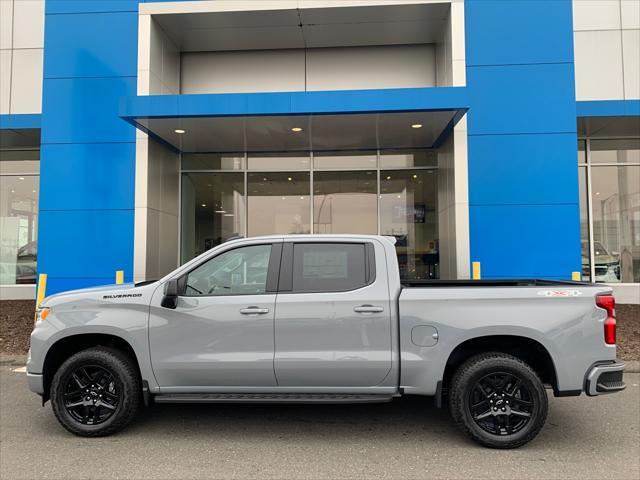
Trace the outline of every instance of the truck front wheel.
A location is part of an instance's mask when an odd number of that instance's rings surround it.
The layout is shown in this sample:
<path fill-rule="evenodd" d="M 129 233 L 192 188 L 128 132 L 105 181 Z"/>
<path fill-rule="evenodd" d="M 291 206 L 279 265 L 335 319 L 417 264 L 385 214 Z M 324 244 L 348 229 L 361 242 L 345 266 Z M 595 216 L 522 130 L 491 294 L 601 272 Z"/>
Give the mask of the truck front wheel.
<path fill-rule="evenodd" d="M 548 398 L 544 387 L 537 374 L 525 362 L 511 355 L 496 352 L 477 355 L 467 360 L 456 372 L 452 380 L 449 391 L 449 403 L 452 416 L 458 427 L 475 441 L 486 447 L 507 449 L 521 446 L 532 440 L 539 433 L 545 422 L 548 409 Z"/>
<path fill-rule="evenodd" d="M 66 360 L 55 373 L 51 386 L 51 396 L 52 406 L 55 416 L 65 429 L 79 436 L 92 437 L 109 435 L 125 427 L 135 416 L 140 406 L 141 388 L 139 375 L 133 361 L 128 356 L 118 350 L 105 347 L 94 347 L 77 353 Z"/>

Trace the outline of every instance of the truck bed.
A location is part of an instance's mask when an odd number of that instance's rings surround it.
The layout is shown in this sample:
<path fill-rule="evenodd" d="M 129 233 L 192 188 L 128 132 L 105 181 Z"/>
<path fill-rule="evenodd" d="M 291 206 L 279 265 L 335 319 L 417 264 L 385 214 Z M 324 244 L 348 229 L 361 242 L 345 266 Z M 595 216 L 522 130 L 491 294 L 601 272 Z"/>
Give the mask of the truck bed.
<path fill-rule="evenodd" d="M 583 282 L 555 280 L 533 279 L 504 279 L 491 280 L 402 280 L 401 284 L 403 288 L 427 288 L 460 287 L 533 287 L 566 286 L 589 286 L 591 283 Z"/>

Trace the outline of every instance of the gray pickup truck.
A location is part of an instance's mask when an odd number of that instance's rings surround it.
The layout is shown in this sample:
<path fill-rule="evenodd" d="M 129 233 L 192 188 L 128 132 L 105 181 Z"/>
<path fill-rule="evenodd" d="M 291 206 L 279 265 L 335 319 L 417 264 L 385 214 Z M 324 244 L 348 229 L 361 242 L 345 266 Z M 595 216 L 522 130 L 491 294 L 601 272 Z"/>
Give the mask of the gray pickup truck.
<path fill-rule="evenodd" d="M 118 431 L 132 420 L 142 405 L 151 402 L 289 402 L 320 403 L 385 402 L 406 394 L 433 397 L 438 407 L 447 401 L 455 423 L 475 441 L 492 448 L 515 448 L 533 439 L 543 426 L 548 410 L 547 387 L 557 396 L 596 395 L 623 390 L 623 364 L 616 360 L 614 299 L 609 287 L 580 283 L 542 280 L 401 282 L 393 238 L 349 235 L 268 236 L 230 241 L 199 256 L 158 281 L 86 289 L 47 297 L 38 310 L 27 367 L 29 388 L 51 402 L 55 416 L 68 431 L 83 436 L 103 436 Z"/>

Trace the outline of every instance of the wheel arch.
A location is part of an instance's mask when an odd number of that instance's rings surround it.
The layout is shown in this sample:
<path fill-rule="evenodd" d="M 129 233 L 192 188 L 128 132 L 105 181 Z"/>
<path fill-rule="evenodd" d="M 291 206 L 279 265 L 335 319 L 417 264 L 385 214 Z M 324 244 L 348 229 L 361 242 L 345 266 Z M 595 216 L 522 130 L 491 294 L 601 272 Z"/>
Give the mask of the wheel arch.
<path fill-rule="evenodd" d="M 92 347 L 101 346 L 117 349 L 127 355 L 133 361 L 139 376 L 141 375 L 141 371 L 140 364 L 134 349 L 129 342 L 120 336 L 106 333 L 82 333 L 66 336 L 61 338 L 51 345 L 47 352 L 44 360 L 42 369 L 44 393 L 43 394 L 43 403 L 49 399 L 52 380 L 56 372 L 65 360 L 77 353 Z"/>
<path fill-rule="evenodd" d="M 530 337 L 515 335 L 485 335 L 467 339 L 459 344 L 451 351 L 446 363 L 442 379 L 442 384 L 445 389 L 449 386 L 452 378 L 459 366 L 463 364 L 466 360 L 479 353 L 494 352 L 506 353 L 518 358 L 532 367 L 536 372 L 544 384 L 550 384 L 556 396 L 560 394 L 558 387 L 558 377 L 555 364 L 551 355 L 547 348 L 538 341 Z"/>

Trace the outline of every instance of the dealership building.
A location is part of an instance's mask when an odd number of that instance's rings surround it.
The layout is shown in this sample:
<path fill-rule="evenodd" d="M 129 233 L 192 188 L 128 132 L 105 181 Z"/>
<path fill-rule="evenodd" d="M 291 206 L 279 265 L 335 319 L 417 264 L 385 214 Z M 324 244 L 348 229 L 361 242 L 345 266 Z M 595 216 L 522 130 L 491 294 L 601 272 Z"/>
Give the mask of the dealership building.
<path fill-rule="evenodd" d="M 116 271 L 124 271 L 125 282 L 159 278 L 198 254 L 239 235 L 347 233 L 394 235 L 403 277 L 411 279 L 467 279 L 477 261 L 482 278 L 584 279 L 613 285 L 621 303 L 640 303 L 640 0 L 461 1 L 401 0 L 233 0 L 150 2 L 141 0 L 0 0 L 0 299 L 34 299 L 37 273 L 47 273 L 47 294 L 114 282 Z"/>

